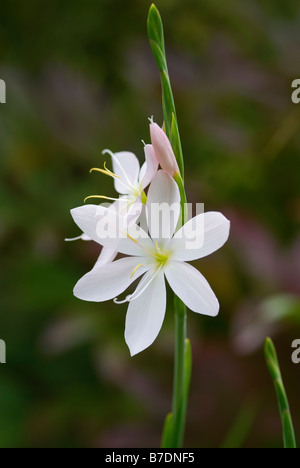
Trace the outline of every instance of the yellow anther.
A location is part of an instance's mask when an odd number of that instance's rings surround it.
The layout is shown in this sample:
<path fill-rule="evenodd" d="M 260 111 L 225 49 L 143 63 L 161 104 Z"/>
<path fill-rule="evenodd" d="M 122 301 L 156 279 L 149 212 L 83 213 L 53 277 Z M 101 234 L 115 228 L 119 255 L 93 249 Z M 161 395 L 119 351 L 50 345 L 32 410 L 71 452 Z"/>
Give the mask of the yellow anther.
<path fill-rule="evenodd" d="M 106 162 L 104 162 L 104 167 L 108 174 L 112 176 L 113 177 L 119 178 L 121 177 L 117 175 L 111 171 L 106 167 Z"/>
<path fill-rule="evenodd" d="M 156 248 L 161 254 L 162 252 L 159 246 L 158 247 L 158 243 L 156 240 L 155 245 Z"/>
<path fill-rule="evenodd" d="M 169 257 L 169 253 L 167 252 L 163 252 L 159 246 L 157 242 L 155 242 L 155 246 L 157 250 L 157 253 L 155 255 L 156 260 L 160 263 L 163 264 L 167 261 Z"/>
<path fill-rule="evenodd" d="M 127 233 L 126 232 L 127 237 L 137 244 L 138 244 L 138 241 L 132 237 Z"/>
<path fill-rule="evenodd" d="M 138 269 L 139 268 L 144 265 L 142 264 L 138 264 L 134 269 L 130 277 L 131 279 L 133 277 L 135 273 Z"/>
<path fill-rule="evenodd" d="M 100 195 L 90 195 L 92 196 L 87 196 L 84 200 L 85 203 L 86 201 L 87 200 L 91 198 L 96 198 L 110 200 L 117 200 L 114 198 L 108 197 Z"/>
<path fill-rule="evenodd" d="M 90 169 L 90 173 L 94 171 L 96 171 L 104 174 L 114 178 L 119 178 L 121 177 L 115 174 L 106 167 L 106 161 L 104 164 L 104 169 L 98 168 L 92 168 Z"/>

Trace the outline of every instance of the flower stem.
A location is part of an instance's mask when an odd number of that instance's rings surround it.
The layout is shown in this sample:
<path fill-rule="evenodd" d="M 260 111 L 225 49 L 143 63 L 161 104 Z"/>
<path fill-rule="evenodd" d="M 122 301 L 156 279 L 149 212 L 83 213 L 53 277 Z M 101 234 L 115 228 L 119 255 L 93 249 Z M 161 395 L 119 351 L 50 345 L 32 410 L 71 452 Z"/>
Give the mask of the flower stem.
<path fill-rule="evenodd" d="M 175 351 L 173 396 L 172 411 L 174 416 L 173 429 L 173 447 L 177 448 L 182 445 L 183 439 L 186 416 L 185 380 L 185 359 L 186 337 L 186 308 L 182 301 L 176 296 L 174 296 L 175 322 Z"/>
<path fill-rule="evenodd" d="M 168 414 L 165 422 L 162 439 L 162 448 L 179 448 L 183 442 L 189 386 L 191 374 L 191 350 L 190 343 L 186 338 L 186 305 L 176 296 L 174 296 L 175 322 L 175 351 L 172 414 Z M 184 165 L 181 142 L 179 133 L 175 105 L 168 70 L 165 51 L 163 28 L 161 17 L 155 5 L 153 3 L 150 8 L 147 23 L 148 36 L 154 57 L 160 72 L 162 88 L 162 102 L 164 123 L 166 133 L 170 140 L 175 155 L 177 160 L 180 173 L 175 174 L 174 178 L 178 185 L 181 197 L 181 201 L 182 227 L 186 220 L 186 197 L 184 185 Z"/>
<path fill-rule="evenodd" d="M 283 440 L 284 444 L 284 448 L 296 448 L 296 443 L 293 424 L 288 401 L 282 378 L 275 347 L 271 339 L 267 338 L 265 341 L 265 349 L 264 347 L 266 362 L 273 381 L 277 397 L 280 414 L 282 425 Z"/>
<path fill-rule="evenodd" d="M 162 99 L 163 115 L 166 133 L 171 142 L 177 161 L 182 179 L 184 176 L 184 165 L 181 142 L 179 133 L 175 106 L 168 70 L 165 50 L 163 26 L 162 20 L 159 12 L 154 4 L 152 4 L 149 10 L 147 22 L 147 28 L 149 40 L 153 55 L 159 70 L 160 74 L 162 89 Z"/>

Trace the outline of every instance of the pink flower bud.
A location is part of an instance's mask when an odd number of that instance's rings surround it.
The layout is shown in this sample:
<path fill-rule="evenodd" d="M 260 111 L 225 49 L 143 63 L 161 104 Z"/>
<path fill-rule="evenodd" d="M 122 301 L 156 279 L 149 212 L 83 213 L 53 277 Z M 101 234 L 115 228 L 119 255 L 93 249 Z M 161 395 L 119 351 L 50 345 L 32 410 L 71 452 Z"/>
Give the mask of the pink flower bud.
<path fill-rule="evenodd" d="M 159 162 L 162 169 L 169 173 L 172 177 L 179 172 L 178 164 L 177 163 L 172 147 L 168 138 L 162 129 L 155 123 L 150 123 L 150 130 L 151 142 L 156 156 Z"/>

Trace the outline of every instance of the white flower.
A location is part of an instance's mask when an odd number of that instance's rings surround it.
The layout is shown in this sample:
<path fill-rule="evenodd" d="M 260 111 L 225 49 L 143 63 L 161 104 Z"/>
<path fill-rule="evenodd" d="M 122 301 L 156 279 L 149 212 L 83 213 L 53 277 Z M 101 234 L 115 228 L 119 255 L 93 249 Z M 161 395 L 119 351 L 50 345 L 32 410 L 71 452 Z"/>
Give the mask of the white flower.
<path fill-rule="evenodd" d="M 114 178 L 114 182 L 115 190 L 127 200 L 130 205 L 139 200 L 145 188 L 149 185 L 157 171 L 158 167 L 158 161 L 152 146 L 152 145 L 144 145 L 145 161 L 141 168 L 137 158 L 132 152 L 123 152 L 113 153 L 109 150 L 104 150 L 103 154 L 107 153 L 112 157 L 113 172 L 105 170 L 99 170 L 102 172 L 106 173 Z"/>
<path fill-rule="evenodd" d="M 132 355 L 137 354 L 152 344 L 160 330 L 164 319 L 166 307 L 166 279 L 176 295 L 194 312 L 215 317 L 219 310 L 219 303 L 208 283 L 201 273 L 186 262 L 205 257 L 220 248 L 228 239 L 230 223 L 221 213 L 213 212 L 203 213 L 190 220 L 174 234 L 180 210 L 169 211 L 170 216 L 164 216 L 164 235 L 157 236 L 157 224 L 148 222 L 150 236 L 137 225 L 127 225 L 108 209 L 100 206 L 86 205 L 70 211 L 74 220 L 84 233 L 100 244 L 129 256 L 113 262 L 103 267 L 97 267 L 80 279 L 74 289 L 74 295 L 82 300 L 100 302 L 116 298 L 128 288 L 130 284 L 144 274 L 134 293 L 125 299 L 129 304 L 126 318 L 125 339 Z M 175 206 L 180 204 L 179 190 L 174 180 L 164 171 L 158 171 L 150 186 L 147 201 L 148 220 L 152 205 L 159 203 L 167 203 Z M 99 223 L 103 217 L 109 219 L 107 223 L 112 228 L 120 221 L 123 228 L 127 227 L 126 235 L 120 236 L 117 240 L 110 237 L 99 238 Z M 195 233 L 195 227 L 202 221 L 203 231 Z M 187 248 L 191 239 L 197 235 L 193 247 Z M 167 239 L 165 232 L 170 232 Z"/>
<path fill-rule="evenodd" d="M 103 154 L 109 154 L 112 160 L 113 172 L 106 168 L 106 162 L 104 165 L 104 169 L 94 168 L 90 171 L 97 171 L 114 178 L 115 189 L 121 196 L 117 199 L 112 199 L 108 197 L 100 195 L 90 196 L 85 199 L 98 198 L 105 200 L 114 200 L 113 205 L 120 215 L 124 216 L 128 223 L 137 221 L 141 214 L 143 205 L 141 199 L 142 193 L 152 180 L 156 173 L 158 168 L 158 161 L 151 144 L 144 145 L 145 161 L 141 168 L 138 159 L 134 153 L 125 151 L 121 152 L 113 153 L 109 150 L 104 150 Z M 115 250 L 104 246 L 94 267 L 105 265 L 113 261 L 118 253 Z M 79 239 L 87 241 L 92 239 L 84 233 L 82 235 L 71 239 L 64 239 L 67 241 L 77 240 Z"/>

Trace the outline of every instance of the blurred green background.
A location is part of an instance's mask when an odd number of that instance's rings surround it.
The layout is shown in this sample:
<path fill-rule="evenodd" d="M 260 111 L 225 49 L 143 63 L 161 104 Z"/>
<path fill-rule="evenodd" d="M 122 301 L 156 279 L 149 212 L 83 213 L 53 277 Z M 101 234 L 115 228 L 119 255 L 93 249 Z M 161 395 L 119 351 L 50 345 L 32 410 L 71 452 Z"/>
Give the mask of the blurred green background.
<path fill-rule="evenodd" d="M 164 326 L 153 346 L 131 359 L 123 337 L 126 305 L 82 303 L 71 295 L 75 282 L 92 267 L 100 248 L 91 242 L 64 243 L 64 238 L 81 234 L 70 217 L 69 210 L 84 203 L 82 198 L 95 192 L 114 196 L 112 181 L 99 174 L 88 174 L 89 168 L 103 165 L 102 149 L 131 150 L 143 159 L 142 139 L 149 143 L 148 116 L 162 123 L 160 79 L 147 39 L 146 20 L 150 1 L 138 0 L 51 0 L 2 0 L 0 26 L 0 78 L 7 82 L 7 104 L 0 104 L 0 246 L 1 252 L 0 337 L 7 343 L 7 363 L 0 368 L 0 447 L 158 447 L 163 421 L 170 408 L 173 371 L 173 309 L 170 300 Z M 300 10 L 298 0 L 233 1 L 211 0 L 161 0 L 156 3 L 163 17 L 170 74 L 176 103 L 185 159 L 188 201 L 205 203 L 206 210 L 222 211 L 233 223 L 229 243 L 217 253 L 195 264 L 209 281 L 221 303 L 220 315 L 216 320 L 188 313 L 188 334 L 192 341 L 194 363 L 185 447 L 241 446 L 246 447 L 282 447 L 281 428 L 274 390 L 264 360 L 262 343 L 267 334 L 275 340 L 298 437 L 300 442 L 300 365 L 291 364 L 291 342 L 300 337 L 300 236 L 299 132 L 300 108 L 291 103 L 291 80 L 300 77 Z"/>

